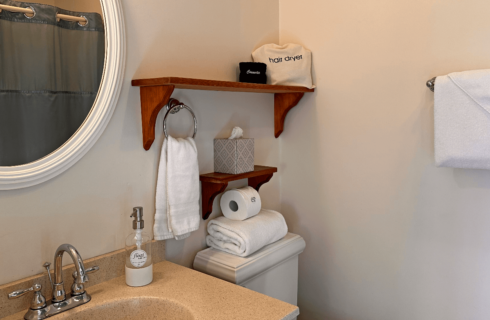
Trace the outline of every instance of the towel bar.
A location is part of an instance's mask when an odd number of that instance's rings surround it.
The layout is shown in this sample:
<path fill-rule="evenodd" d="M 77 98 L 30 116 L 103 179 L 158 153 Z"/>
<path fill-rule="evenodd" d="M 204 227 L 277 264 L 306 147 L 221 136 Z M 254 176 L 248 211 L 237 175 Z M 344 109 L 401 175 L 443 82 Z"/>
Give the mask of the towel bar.
<path fill-rule="evenodd" d="M 426 82 L 426 85 L 433 93 L 435 88 L 435 83 L 436 77 L 435 77 L 431 79 Z"/>
<path fill-rule="evenodd" d="M 170 98 L 166 106 L 167 111 L 164 117 L 163 124 L 163 128 L 165 136 L 168 140 L 168 136 L 166 126 L 166 120 L 169 114 L 174 114 L 178 112 L 184 108 L 188 110 L 191 114 L 193 116 L 194 122 L 194 133 L 192 137 L 193 138 L 195 138 L 197 131 L 197 119 L 194 113 L 191 108 L 175 99 L 171 98 Z"/>

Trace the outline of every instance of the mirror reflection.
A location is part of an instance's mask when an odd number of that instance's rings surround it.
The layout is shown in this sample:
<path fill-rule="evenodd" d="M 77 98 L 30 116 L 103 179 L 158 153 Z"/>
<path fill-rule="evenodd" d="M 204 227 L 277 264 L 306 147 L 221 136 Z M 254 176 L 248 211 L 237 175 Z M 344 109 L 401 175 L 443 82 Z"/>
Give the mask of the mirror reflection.
<path fill-rule="evenodd" d="M 101 81 L 104 63 L 105 45 L 104 24 L 99 0 L 42 0 L 37 3 L 0 0 L 0 166 L 15 166 L 29 163 L 47 156 L 68 141 L 83 123 L 93 106 Z"/>

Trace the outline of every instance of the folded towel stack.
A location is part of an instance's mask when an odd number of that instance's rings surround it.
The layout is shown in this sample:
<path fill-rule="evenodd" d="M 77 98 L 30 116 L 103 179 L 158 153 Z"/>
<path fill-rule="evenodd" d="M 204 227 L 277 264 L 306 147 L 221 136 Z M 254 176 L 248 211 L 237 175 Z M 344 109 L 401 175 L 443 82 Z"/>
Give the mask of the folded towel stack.
<path fill-rule="evenodd" d="M 251 218 L 241 221 L 231 220 L 223 216 L 217 218 L 210 221 L 207 228 L 209 234 L 206 238 L 207 245 L 216 249 L 224 251 L 238 256 L 245 257 L 259 250 L 265 246 L 281 239 L 287 234 L 288 230 L 284 217 L 278 212 L 272 210 L 262 209 L 259 214 Z"/>
<path fill-rule="evenodd" d="M 262 209 L 260 197 L 256 191 L 249 187 L 246 187 L 241 189 L 229 190 L 222 196 L 221 206 L 225 216 L 219 217 L 209 222 L 207 229 L 209 234 L 206 238 L 207 245 L 216 249 L 240 256 L 245 257 L 250 255 L 264 247 L 283 238 L 288 233 L 288 228 L 284 218 L 280 213 L 272 210 Z M 235 208 L 228 203 L 235 203 Z"/>

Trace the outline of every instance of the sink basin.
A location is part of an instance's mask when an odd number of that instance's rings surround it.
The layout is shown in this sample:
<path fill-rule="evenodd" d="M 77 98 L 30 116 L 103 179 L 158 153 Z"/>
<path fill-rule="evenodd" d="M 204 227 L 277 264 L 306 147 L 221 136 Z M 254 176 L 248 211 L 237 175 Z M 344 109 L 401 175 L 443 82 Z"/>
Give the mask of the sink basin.
<path fill-rule="evenodd" d="M 177 302 L 169 300 L 153 297 L 143 297 L 139 296 L 131 299 L 118 299 L 104 304 L 98 305 L 97 304 L 90 306 L 91 302 L 86 305 L 89 308 L 78 310 L 73 308 L 73 313 L 69 314 L 69 319 L 77 320 L 86 319 L 90 320 L 107 319 L 175 319 L 192 320 L 196 319 L 190 310 L 186 307 Z"/>
<path fill-rule="evenodd" d="M 96 283 L 86 289 L 92 298 L 90 302 L 53 316 L 48 320 L 55 319 L 81 320 L 136 319 L 140 320 L 151 319 L 225 320 L 236 319 L 258 320 L 271 319 L 269 320 L 293 319 L 299 315 L 298 307 L 233 284 L 167 261 L 163 261 L 154 265 L 153 282 L 147 286 L 139 287 L 130 287 L 126 285 L 125 276 L 120 276 L 110 280 Z M 23 320 L 30 300 L 26 298 L 23 302 L 26 309 L 20 309 L 21 305 L 17 306 L 18 312 L 8 315 L 4 320 Z M 0 295 L 0 319 L 3 312 L 8 311 L 9 307 L 3 302 L 7 295 Z M 19 287 L 17 284 L 10 287 L 11 291 Z M 110 263 L 117 260 L 109 257 Z M 110 268 L 107 273 L 115 272 Z M 3 289 L 0 285 L 0 294 Z"/>

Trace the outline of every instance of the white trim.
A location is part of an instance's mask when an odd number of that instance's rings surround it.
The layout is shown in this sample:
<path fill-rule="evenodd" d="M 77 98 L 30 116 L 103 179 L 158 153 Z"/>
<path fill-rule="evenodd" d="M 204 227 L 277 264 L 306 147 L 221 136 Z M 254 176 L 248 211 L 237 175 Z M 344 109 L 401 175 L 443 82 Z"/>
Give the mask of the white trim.
<path fill-rule="evenodd" d="M 125 66 L 125 34 L 123 14 L 120 0 L 100 0 L 104 16 L 106 49 L 104 70 L 100 88 L 92 109 L 86 120 L 72 138 L 54 152 L 45 157 L 34 162 L 19 166 L 5 167 L 0 167 L 0 190 L 5 190 L 23 188 L 39 184 L 60 174 L 72 166 L 86 154 L 99 138 L 105 129 L 115 109 L 122 85 Z"/>

